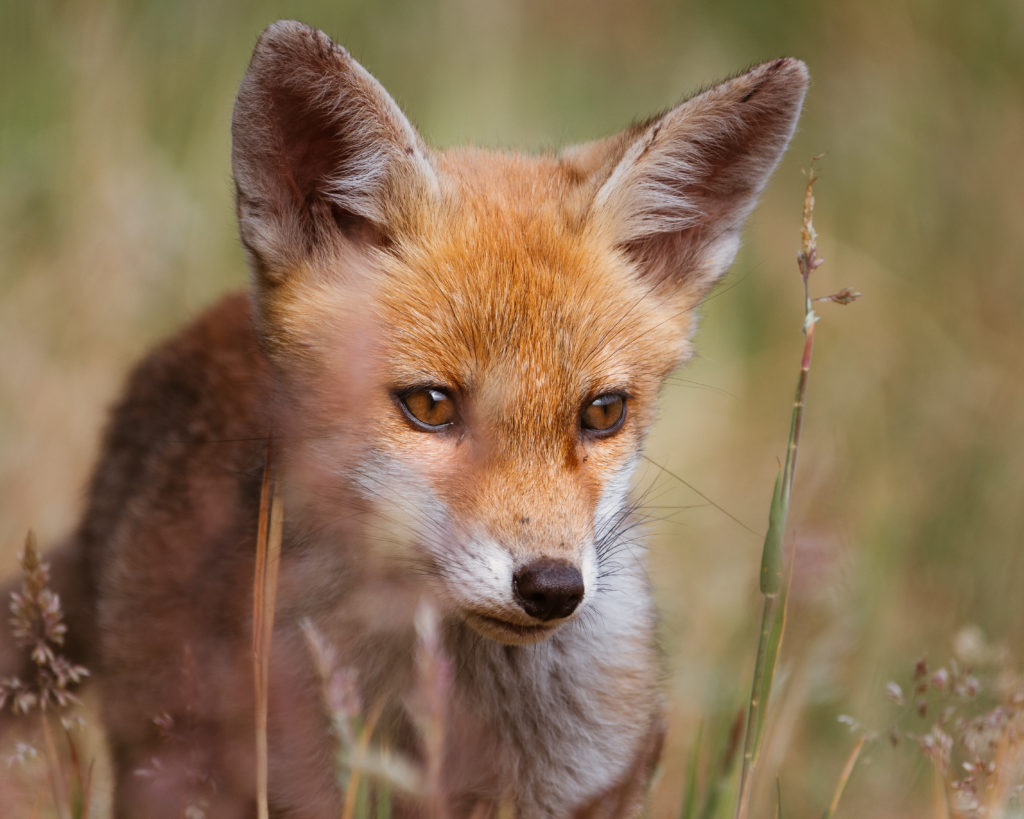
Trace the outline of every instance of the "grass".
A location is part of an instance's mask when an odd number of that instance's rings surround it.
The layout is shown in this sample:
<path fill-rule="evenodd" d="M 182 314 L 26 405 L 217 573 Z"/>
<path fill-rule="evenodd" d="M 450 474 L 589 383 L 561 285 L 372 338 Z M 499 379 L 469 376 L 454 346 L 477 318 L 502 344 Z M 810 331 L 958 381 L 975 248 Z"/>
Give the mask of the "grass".
<path fill-rule="evenodd" d="M 902 685 L 895 680 L 887 683 L 887 695 L 898 710 L 885 734 L 893 745 L 917 749 L 931 764 L 942 795 L 941 807 L 952 819 L 983 819 L 1020 816 L 1024 809 L 1024 678 L 1010 666 L 1010 654 L 986 643 L 976 629 L 964 629 L 955 638 L 952 656 L 941 666 L 930 667 L 927 657 L 917 659 Z"/>
<path fill-rule="evenodd" d="M 12 591 L 9 603 L 11 632 L 16 645 L 30 658 L 30 673 L 25 681 L 17 677 L 0 679 L 0 712 L 8 706 L 13 716 L 35 716 L 42 740 L 53 806 L 59 819 L 87 819 L 90 811 L 92 780 L 92 765 L 84 767 L 72 729 L 76 722 L 68 713 L 81 702 L 73 690 L 89 673 L 87 669 L 70 661 L 60 653 L 67 631 L 59 599 L 49 588 L 49 566 L 41 560 L 34 535 L 29 532 L 21 557 L 22 583 L 20 590 Z M 54 726 L 56 720 L 67 745 L 67 760 L 59 752 Z"/>
<path fill-rule="evenodd" d="M 816 325 L 818 320 L 810 293 L 810 277 L 824 260 L 818 255 L 817 234 L 813 226 L 814 204 L 814 186 L 817 179 L 813 159 L 810 164 L 804 198 L 801 236 L 802 244 L 797 260 L 803 286 L 804 304 L 803 324 L 804 344 L 794 401 L 784 464 L 776 478 L 774 486 L 760 569 L 760 590 L 764 600 L 751 695 L 749 699 L 743 749 L 736 819 L 744 819 L 749 815 L 752 780 L 757 766 L 765 728 L 765 720 L 786 625 L 787 606 L 793 558 L 789 557 L 789 572 L 784 570 L 783 541 L 786 535 L 790 504 L 806 404 Z M 854 301 L 861 295 L 846 289 L 838 293 L 817 299 L 845 305 Z M 840 786 L 833 801 L 834 806 L 843 790 Z"/>
<path fill-rule="evenodd" d="M 283 503 L 274 471 L 272 442 L 268 442 L 261 488 L 253 597 L 253 658 L 257 775 L 257 807 L 259 819 L 268 819 L 268 748 L 267 725 L 269 702 L 269 673 L 283 527 Z"/>
<path fill-rule="evenodd" d="M 747 704 L 743 735 L 738 791 L 735 803 L 735 818 L 741 819 L 760 814 L 752 806 L 752 792 L 766 730 L 766 721 L 786 626 L 787 606 L 793 570 L 793 554 L 784 556 L 784 544 L 806 405 L 816 326 L 819 318 L 814 309 L 815 300 L 847 305 L 861 296 L 847 288 L 829 296 L 812 299 L 810 292 L 811 276 L 824 260 L 818 254 L 816 233 L 813 222 L 815 201 L 814 186 L 818 178 L 815 171 L 815 158 L 810 164 L 803 205 L 800 251 L 797 260 L 803 287 L 804 308 L 802 325 L 804 342 L 792 411 L 785 460 L 775 479 L 769 513 L 769 523 L 762 549 L 759 585 L 763 603 L 751 689 Z M 699 728 L 688 769 L 682 817 L 688 819 L 695 816 L 698 799 L 697 771 L 702 732 Z M 864 744 L 863 735 L 858 741 L 841 773 L 833 796 L 825 815 L 826 819 L 834 814 Z M 729 765 L 722 765 L 718 777 L 710 780 L 701 816 L 713 816 Z M 776 815 L 782 817 L 781 782 L 776 778 Z"/>

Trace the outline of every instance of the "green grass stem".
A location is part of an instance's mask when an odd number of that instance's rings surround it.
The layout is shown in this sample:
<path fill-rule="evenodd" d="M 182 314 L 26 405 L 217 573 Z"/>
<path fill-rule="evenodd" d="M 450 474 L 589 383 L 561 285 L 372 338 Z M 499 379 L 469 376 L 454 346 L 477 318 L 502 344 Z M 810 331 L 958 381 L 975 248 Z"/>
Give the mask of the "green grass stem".
<path fill-rule="evenodd" d="M 698 774 L 703 732 L 703 721 L 698 728 L 688 765 L 686 781 L 687 780 L 684 802 L 681 814 L 681 819 L 695 819 L 697 806 Z"/>
<path fill-rule="evenodd" d="M 760 630 L 744 738 L 739 790 L 735 818 L 742 819 L 748 815 L 752 785 L 764 734 L 765 718 L 773 684 L 779 652 L 785 629 L 789 576 L 783 572 L 783 545 L 802 427 L 817 318 L 809 292 L 809 276 L 822 262 L 817 256 L 816 235 L 813 226 L 813 186 L 816 180 L 812 163 L 804 198 L 802 233 L 802 249 L 798 256 L 798 264 L 804 288 L 804 308 L 803 331 L 805 340 L 793 406 L 785 462 L 775 481 L 769 515 L 769 525 L 763 548 L 760 575 L 760 589 L 764 598 Z"/>

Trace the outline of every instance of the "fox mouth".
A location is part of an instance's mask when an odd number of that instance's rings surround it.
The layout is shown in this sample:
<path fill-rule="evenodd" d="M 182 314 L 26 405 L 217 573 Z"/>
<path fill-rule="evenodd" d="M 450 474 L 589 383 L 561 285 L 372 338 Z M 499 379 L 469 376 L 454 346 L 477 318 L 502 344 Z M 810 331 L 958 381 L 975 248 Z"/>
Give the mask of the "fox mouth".
<path fill-rule="evenodd" d="M 559 623 L 527 625 L 512 622 L 476 612 L 470 612 L 467 616 L 467 623 L 475 630 L 482 635 L 497 642 L 512 645 L 525 645 L 539 642 L 545 639 L 557 629 Z"/>

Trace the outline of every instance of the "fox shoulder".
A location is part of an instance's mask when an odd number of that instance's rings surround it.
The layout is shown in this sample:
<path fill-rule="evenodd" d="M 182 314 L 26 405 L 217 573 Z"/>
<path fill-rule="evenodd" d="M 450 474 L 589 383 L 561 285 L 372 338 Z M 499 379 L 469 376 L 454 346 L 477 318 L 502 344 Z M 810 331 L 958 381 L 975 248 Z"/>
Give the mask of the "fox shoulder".
<path fill-rule="evenodd" d="M 112 412 L 104 438 L 103 452 L 88 489 L 87 508 L 78 535 L 87 549 L 103 551 L 93 563 L 98 575 L 118 559 L 110 553 L 118 542 L 118 532 L 153 517 L 150 523 L 158 526 L 161 515 L 179 515 L 196 533 L 227 526 L 225 510 L 247 505 L 256 495 L 268 427 L 267 412 L 270 393 L 269 370 L 254 329 L 250 297 L 238 292 L 223 299 L 180 332 L 153 350 L 131 373 L 123 395 Z M 149 571 L 161 571 L 168 556 L 157 556 Z M 245 521 L 248 509 L 232 525 Z"/>

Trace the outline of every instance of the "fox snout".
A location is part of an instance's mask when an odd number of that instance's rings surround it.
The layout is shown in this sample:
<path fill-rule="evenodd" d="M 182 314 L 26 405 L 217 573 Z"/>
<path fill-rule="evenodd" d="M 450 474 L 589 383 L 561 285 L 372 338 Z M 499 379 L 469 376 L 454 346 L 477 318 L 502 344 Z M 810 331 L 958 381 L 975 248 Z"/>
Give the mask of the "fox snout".
<path fill-rule="evenodd" d="M 513 594 L 516 602 L 529 617 L 545 621 L 568 617 L 573 613 L 583 598 L 585 590 L 583 576 L 577 567 L 567 562 L 548 558 L 541 558 L 525 565 L 514 573 L 513 580 Z"/>
<path fill-rule="evenodd" d="M 553 554 L 525 549 L 521 543 L 515 548 L 494 537 L 485 537 L 466 542 L 467 549 L 458 555 L 448 553 L 443 571 L 446 576 L 445 591 L 470 626 L 484 637 L 509 645 L 526 645 L 544 641 L 577 616 L 596 587 L 597 572 L 592 545 Z"/>

